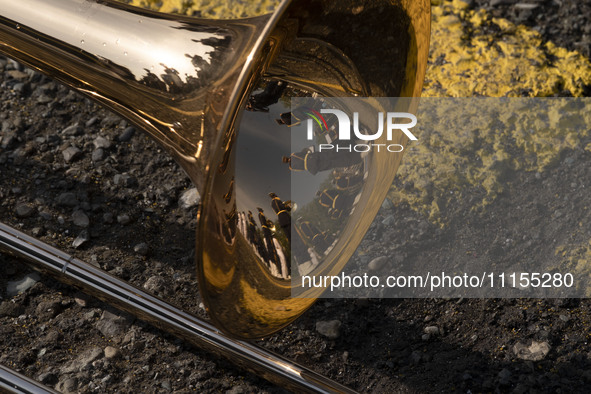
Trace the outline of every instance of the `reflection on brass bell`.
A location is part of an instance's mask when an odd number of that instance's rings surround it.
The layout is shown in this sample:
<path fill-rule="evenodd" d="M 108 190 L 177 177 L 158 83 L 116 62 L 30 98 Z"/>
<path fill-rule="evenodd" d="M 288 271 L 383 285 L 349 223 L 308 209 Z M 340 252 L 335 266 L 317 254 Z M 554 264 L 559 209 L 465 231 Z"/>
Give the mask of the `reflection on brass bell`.
<path fill-rule="evenodd" d="M 277 171 L 290 172 L 282 158 L 292 152 L 279 152 L 277 164 L 260 171 L 249 171 L 248 146 L 258 134 L 262 119 L 270 119 L 275 127 L 296 126 L 302 121 L 284 110 L 271 117 L 294 92 L 306 96 L 419 97 L 428 57 L 430 2 L 426 0 L 338 0 L 284 0 L 273 14 L 239 20 L 208 20 L 153 12 L 110 1 L 66 0 L 0 0 L 0 51 L 59 80 L 129 119 L 161 144 L 185 170 L 202 195 L 197 234 L 196 262 L 200 288 L 213 321 L 223 330 L 240 338 L 254 338 L 269 335 L 293 321 L 311 305 L 318 293 L 311 292 L 306 298 L 291 298 L 293 273 L 288 266 L 290 245 L 281 234 L 296 236 L 286 220 L 299 202 L 277 192 Z M 392 154 L 388 159 L 366 161 L 364 171 L 368 174 L 358 211 L 344 227 L 356 230 L 334 235 L 307 223 L 296 226 L 299 236 L 329 262 L 323 273 L 336 273 L 350 257 L 372 221 L 392 181 L 401 157 Z M 355 173 L 336 170 L 342 193 L 355 189 Z M 258 185 L 266 200 L 252 198 L 249 185 Z M 268 134 L 271 143 L 277 135 Z M 333 213 L 342 216 L 334 206 Z"/>

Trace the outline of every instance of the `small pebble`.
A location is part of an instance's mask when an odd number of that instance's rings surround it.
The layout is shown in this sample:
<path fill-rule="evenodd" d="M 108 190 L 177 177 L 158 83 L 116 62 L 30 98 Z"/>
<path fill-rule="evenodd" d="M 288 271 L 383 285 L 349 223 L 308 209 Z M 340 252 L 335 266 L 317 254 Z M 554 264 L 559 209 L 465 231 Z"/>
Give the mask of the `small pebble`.
<path fill-rule="evenodd" d="M 390 199 L 388 198 L 386 198 L 383 202 L 381 207 L 386 210 L 390 210 L 394 208 L 394 206 Z"/>
<path fill-rule="evenodd" d="M 513 347 L 513 351 L 517 358 L 524 360 L 531 361 L 540 361 L 544 359 L 551 349 L 550 343 L 546 342 L 539 342 L 534 340 L 529 346 L 521 342 L 516 343 Z"/>
<path fill-rule="evenodd" d="M 139 254 L 143 256 L 146 256 L 148 253 L 148 247 L 147 243 L 141 243 L 134 246 L 134 251 Z"/>
<path fill-rule="evenodd" d="M 135 133 L 135 128 L 133 127 L 127 127 L 123 132 L 120 136 L 119 134 L 118 140 L 121 142 L 129 142 Z"/>
<path fill-rule="evenodd" d="M 162 388 L 167 391 L 171 391 L 172 390 L 171 383 L 167 380 L 166 380 L 162 382 L 161 385 Z"/>
<path fill-rule="evenodd" d="M 144 283 L 143 288 L 148 291 L 154 294 L 159 294 L 166 293 L 167 288 L 165 280 L 162 277 L 158 276 L 152 276 Z"/>
<path fill-rule="evenodd" d="M 37 101 L 40 104 L 47 104 L 53 101 L 54 99 L 45 94 L 42 94 L 38 96 Z"/>
<path fill-rule="evenodd" d="M 91 158 L 93 162 L 98 162 L 104 160 L 105 156 L 105 154 L 104 149 L 100 148 L 96 149 L 92 152 Z"/>
<path fill-rule="evenodd" d="M 420 363 L 422 359 L 422 354 L 420 351 L 416 350 L 412 352 L 410 356 L 410 362 L 415 365 Z"/>
<path fill-rule="evenodd" d="M 85 124 L 86 127 L 90 127 L 94 125 L 97 121 L 98 119 L 99 118 L 95 116 L 88 120 Z"/>
<path fill-rule="evenodd" d="M 67 393 L 75 393 L 78 387 L 78 382 L 76 378 L 74 377 L 69 377 L 71 378 L 66 378 L 58 383 L 55 387 L 55 388 L 58 392 Z"/>
<path fill-rule="evenodd" d="M 98 136 L 93 142 L 95 148 L 109 149 L 111 146 L 111 142 L 105 138 L 101 136 Z"/>
<path fill-rule="evenodd" d="M 96 328 L 104 335 L 107 337 L 112 337 L 121 335 L 128 331 L 129 327 L 132 322 L 132 318 L 124 313 L 118 314 L 113 313 L 108 311 L 104 311 L 100 319 L 96 324 Z"/>
<path fill-rule="evenodd" d="M 6 75 L 10 78 L 18 80 L 25 80 L 28 78 L 28 74 L 24 72 L 17 70 L 9 70 L 11 71 L 6 71 Z"/>
<path fill-rule="evenodd" d="M 103 355 L 103 350 L 98 347 L 94 347 L 84 351 L 80 354 L 73 360 L 67 363 L 61 367 L 60 372 L 63 374 L 92 369 L 92 363 L 96 360 L 100 359 Z"/>
<path fill-rule="evenodd" d="M 526 10 L 533 10 L 539 7 L 539 4 L 522 3 L 518 3 L 513 6 L 517 9 Z"/>
<path fill-rule="evenodd" d="M 77 199 L 75 194 L 71 192 L 64 192 L 66 193 L 62 193 L 57 197 L 56 202 L 59 206 L 72 207 L 76 207 L 79 203 Z"/>
<path fill-rule="evenodd" d="M 37 283 L 40 279 L 39 273 L 34 272 L 28 274 L 20 280 L 14 281 L 9 281 L 7 284 L 7 288 L 6 292 L 9 297 L 12 297 L 27 290 Z"/>
<path fill-rule="evenodd" d="M 22 218 L 30 217 L 34 212 L 35 210 L 32 206 L 26 203 L 18 203 L 15 209 L 16 216 Z"/>
<path fill-rule="evenodd" d="M 138 183 L 136 178 L 133 177 L 126 173 L 122 173 L 124 174 L 116 174 L 113 178 L 113 183 L 118 186 L 129 187 L 137 186 Z"/>
<path fill-rule="evenodd" d="M 62 130 L 62 133 L 66 135 L 73 136 L 82 134 L 83 130 L 84 129 L 77 124 L 75 124 L 70 126 L 69 126 Z"/>
<path fill-rule="evenodd" d="M 427 334 L 434 336 L 439 335 L 440 333 L 440 331 L 438 327 L 436 326 L 428 326 L 424 328 L 424 333 Z"/>
<path fill-rule="evenodd" d="M 568 322 L 570 320 L 570 316 L 569 315 L 561 314 L 560 316 L 559 314 L 559 319 L 564 322 Z"/>
<path fill-rule="evenodd" d="M 8 301 L 3 301 L 5 302 L 0 303 L 0 317 L 7 316 L 13 317 L 17 317 L 23 314 L 25 310 L 23 306 L 19 304 Z"/>
<path fill-rule="evenodd" d="M 81 210 L 78 210 L 74 212 L 72 216 L 73 224 L 79 227 L 87 228 L 90 224 L 88 216 Z"/>
<path fill-rule="evenodd" d="M 77 148 L 71 146 L 63 151 L 62 150 L 62 154 L 66 163 L 69 163 L 74 161 L 80 158 L 82 152 Z"/>
<path fill-rule="evenodd" d="M 369 262 L 368 267 L 370 271 L 377 271 L 384 267 L 388 261 L 388 257 L 386 256 L 381 256 L 374 259 Z"/>
<path fill-rule="evenodd" d="M 181 208 L 186 209 L 192 208 L 198 204 L 200 200 L 200 197 L 198 192 L 196 188 L 192 188 L 184 191 L 181 195 L 179 199 L 179 204 Z"/>
<path fill-rule="evenodd" d="M 342 355 L 342 359 L 344 363 L 347 363 L 349 357 L 349 353 L 348 351 L 344 351 Z"/>
<path fill-rule="evenodd" d="M 77 236 L 77 238 L 73 241 L 72 245 L 74 248 L 78 248 L 80 247 L 89 240 L 89 236 L 88 231 L 84 230 Z"/>
<path fill-rule="evenodd" d="M 326 337 L 330 339 L 337 339 L 340 335 L 340 330 L 342 323 L 338 320 L 332 320 L 328 321 L 318 321 L 316 324 L 316 328 L 317 332 Z"/>
<path fill-rule="evenodd" d="M 382 222 L 383 225 L 388 226 L 393 226 L 395 223 L 396 225 L 396 220 L 394 216 L 395 215 L 388 215 Z"/>
<path fill-rule="evenodd" d="M 109 224 L 113 223 L 114 219 L 113 214 L 109 212 L 108 212 L 104 214 L 103 215 L 103 221 L 104 223 Z"/>
<path fill-rule="evenodd" d="M 119 357 L 120 353 L 120 350 L 116 348 L 111 346 L 107 346 L 104 350 L 105 357 L 108 359 L 113 359 Z"/>
<path fill-rule="evenodd" d="M 130 223 L 131 221 L 131 219 L 129 215 L 126 214 L 122 214 L 117 216 L 117 221 L 119 224 L 126 225 Z"/>
<path fill-rule="evenodd" d="M 82 307 L 86 307 L 88 304 L 88 299 L 86 295 L 82 294 L 79 294 L 74 297 L 74 299 L 75 303 Z"/>

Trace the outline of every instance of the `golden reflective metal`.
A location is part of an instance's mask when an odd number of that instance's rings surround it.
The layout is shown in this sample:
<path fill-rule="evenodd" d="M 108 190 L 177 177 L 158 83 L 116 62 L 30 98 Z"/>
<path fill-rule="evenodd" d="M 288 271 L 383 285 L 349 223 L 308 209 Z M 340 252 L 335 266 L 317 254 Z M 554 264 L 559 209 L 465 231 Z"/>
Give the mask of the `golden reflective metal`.
<path fill-rule="evenodd" d="M 236 153 L 242 135 L 247 136 L 249 114 L 242 111 L 258 92 L 276 84 L 286 86 L 285 94 L 296 89 L 311 95 L 416 97 L 420 95 L 428 54 L 430 4 L 429 0 L 371 0 L 363 2 L 348 0 L 285 0 L 272 15 L 236 20 L 209 20 L 157 13 L 110 1 L 68 0 L 0 0 L 0 51 L 63 82 L 117 112 L 139 126 L 162 145 L 178 162 L 199 189 L 202 197 L 197 234 L 196 262 L 200 288 L 213 321 L 223 330 L 240 338 L 255 338 L 270 334 L 290 323 L 311 305 L 319 293 L 312 291 L 303 298 L 291 298 L 292 279 L 288 269 L 278 264 L 272 269 L 268 261 L 281 261 L 281 255 L 264 258 L 249 241 L 247 226 L 258 219 L 262 234 L 281 234 L 267 219 L 265 211 L 279 214 L 281 207 L 271 210 L 274 197 L 269 197 L 268 206 L 245 208 L 249 197 L 244 186 L 255 180 L 236 169 L 237 163 L 245 163 Z M 400 162 L 400 154 L 387 157 L 372 156 L 364 167 L 367 174 L 360 200 L 340 233 L 319 274 L 337 274 L 358 245 L 381 204 Z M 281 249 L 281 236 L 266 237 L 267 254 Z M 271 172 L 259 175 L 269 183 L 269 191 L 275 191 L 276 181 Z M 281 205 L 287 199 L 279 195 Z"/>
<path fill-rule="evenodd" d="M 207 195 L 210 199 L 201 210 L 199 249 L 203 257 L 199 280 L 212 318 L 223 330 L 243 338 L 254 338 L 267 335 L 284 327 L 304 312 L 320 294 L 320 289 L 304 290 L 301 298 L 291 298 L 293 288 L 300 285 L 297 272 L 289 272 L 289 257 L 297 240 L 306 237 L 301 226 L 313 229 L 315 225 L 304 218 L 295 227 L 281 226 L 282 215 L 290 216 L 286 221 L 296 220 L 297 214 L 286 215 L 285 201 L 291 199 L 285 183 L 286 174 L 275 168 L 281 166 L 280 158 L 285 154 L 285 140 L 274 142 L 282 132 L 289 139 L 289 132 L 244 112 L 242 122 L 228 138 L 227 148 L 214 160 Z M 428 53 L 429 21 L 429 2 L 405 2 L 373 1 L 361 6 L 349 1 L 324 2 L 303 2 L 304 7 L 293 6 L 288 9 L 278 26 L 286 32 L 277 55 L 262 75 L 264 89 L 257 90 L 252 97 L 266 97 L 280 85 L 284 85 L 283 98 L 295 95 L 416 97 L 420 95 Z M 390 155 L 372 155 L 364 159 L 363 172 L 367 175 L 352 214 L 340 223 L 342 229 L 326 242 L 331 244 L 329 253 L 312 253 L 322 260 L 309 274 L 318 275 L 335 275 L 341 271 L 368 229 L 392 182 L 402 155 Z M 270 110 L 270 118 L 279 118 L 280 101 L 276 97 L 269 108 L 261 108 L 263 114 Z M 258 178 L 265 180 L 249 188 L 257 172 L 246 173 L 243 168 L 257 166 Z M 292 239 L 288 248 L 280 241 L 286 237 Z M 261 151 L 260 134 L 267 140 Z M 406 137 L 399 140 L 390 142 L 406 144 Z M 315 234 L 326 234 L 326 229 L 318 229 Z M 264 199 L 269 192 L 274 195 Z"/>

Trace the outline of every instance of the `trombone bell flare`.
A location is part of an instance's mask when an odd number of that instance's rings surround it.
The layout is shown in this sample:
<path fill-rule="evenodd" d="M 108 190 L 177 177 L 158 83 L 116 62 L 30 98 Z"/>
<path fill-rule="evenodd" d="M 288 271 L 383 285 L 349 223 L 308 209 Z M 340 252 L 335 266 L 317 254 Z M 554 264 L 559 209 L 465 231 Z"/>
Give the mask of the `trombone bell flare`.
<path fill-rule="evenodd" d="M 265 94 L 278 100 L 294 93 L 311 96 L 419 97 L 428 56 L 430 2 L 426 0 L 383 0 L 355 1 L 303 0 L 283 1 L 273 14 L 238 20 L 211 20 L 158 13 L 107 0 L 99 2 L 88 0 L 0 0 L 0 51 L 60 81 L 129 119 L 164 147 L 185 170 L 202 195 L 197 234 L 196 261 L 200 289 L 213 321 L 224 331 L 241 338 L 256 338 L 271 334 L 291 322 L 312 305 L 317 294 L 311 293 L 308 298 L 291 298 L 291 288 L 298 285 L 289 272 L 290 240 L 281 207 L 291 198 L 278 194 L 278 201 L 269 197 L 263 202 L 251 192 L 255 184 L 266 193 L 280 190 L 274 166 L 256 174 L 243 170 L 251 161 L 245 153 L 265 113 L 275 111 L 275 104 L 264 106 Z M 362 189 L 362 203 L 324 256 L 324 273 L 337 273 L 355 250 L 378 210 L 399 165 L 400 155 L 384 160 L 369 158 L 363 168 L 369 174 Z"/>
<path fill-rule="evenodd" d="M 360 196 L 349 215 L 332 211 L 333 216 L 339 216 L 340 229 L 333 233 L 306 215 L 306 205 L 292 198 L 289 179 L 289 137 L 297 120 L 285 103 L 293 96 L 356 97 L 418 97 L 422 89 L 428 54 L 430 3 L 426 1 L 370 1 L 361 6 L 355 1 L 293 1 L 273 30 L 281 37 L 278 52 L 263 72 L 258 85 L 247 100 L 247 109 L 226 137 L 223 147 L 212 160 L 213 167 L 206 185 L 205 201 L 200 212 L 197 249 L 201 259 L 198 269 L 200 286 L 211 316 L 217 326 L 235 336 L 248 339 L 266 336 L 286 326 L 311 306 L 322 290 L 310 289 L 300 298 L 292 298 L 292 289 L 301 287 L 301 276 L 305 271 L 311 275 L 338 275 L 364 236 L 388 191 L 400 163 L 401 155 L 371 155 L 341 171 L 351 179 L 364 179 L 340 194 L 341 200 L 348 194 Z M 302 227 L 313 228 L 316 224 L 317 232 L 308 237 Z M 406 144 L 406 136 L 395 142 Z M 299 260 L 291 267 L 290 258 Z"/>

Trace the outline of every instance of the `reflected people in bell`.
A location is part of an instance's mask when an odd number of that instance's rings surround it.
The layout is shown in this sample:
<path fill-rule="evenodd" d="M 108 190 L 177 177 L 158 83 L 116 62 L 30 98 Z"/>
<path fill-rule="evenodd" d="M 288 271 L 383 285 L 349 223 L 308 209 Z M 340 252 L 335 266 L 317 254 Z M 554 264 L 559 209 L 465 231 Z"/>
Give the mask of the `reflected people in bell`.
<path fill-rule="evenodd" d="M 238 220 L 237 215 L 236 207 L 234 206 L 230 212 L 226 212 L 224 209 L 222 212 L 225 218 L 225 223 L 222 227 L 222 234 L 227 243 L 230 244 L 232 243 L 235 236 L 236 235 L 237 221 Z"/>
<path fill-rule="evenodd" d="M 266 218 L 263 208 L 257 207 L 258 212 L 259 210 L 258 218 L 261 225 L 263 236 L 263 240 L 265 244 L 267 253 L 267 261 L 269 264 L 270 271 L 277 276 L 288 276 L 288 272 L 283 270 L 282 258 L 284 258 L 283 253 L 279 251 L 280 245 L 276 241 L 274 237 L 275 227 L 272 221 Z M 285 264 L 285 268 L 287 269 L 287 264 Z"/>
<path fill-rule="evenodd" d="M 287 112 L 285 113 L 281 113 L 279 118 L 276 119 L 277 124 L 281 125 L 285 125 L 289 127 L 295 126 L 300 124 L 299 120 L 293 117 L 291 112 Z"/>
<path fill-rule="evenodd" d="M 345 191 L 354 191 L 360 188 L 362 185 L 365 175 L 362 167 L 352 172 L 341 169 L 337 169 L 333 170 L 332 174 L 332 178 L 331 182 L 338 190 Z"/>
<path fill-rule="evenodd" d="M 230 183 L 228 188 L 228 192 L 223 195 L 223 198 L 227 205 L 228 204 L 231 202 L 233 196 L 234 188 L 234 177 L 232 177 L 232 179 Z"/>
<path fill-rule="evenodd" d="M 320 172 L 339 168 L 348 167 L 360 164 L 362 160 L 361 154 L 357 152 L 339 151 L 332 150 L 327 152 L 317 152 L 314 146 L 310 146 L 292 154 L 288 157 L 283 155 L 282 161 L 289 165 L 290 170 L 295 171 L 308 171 L 310 174 L 315 175 Z"/>
<path fill-rule="evenodd" d="M 266 86 L 263 92 L 253 95 L 251 95 L 246 106 L 246 110 L 256 112 L 269 112 L 269 106 L 278 103 L 284 92 L 287 87 L 287 83 L 282 81 L 270 81 Z"/>
<path fill-rule="evenodd" d="M 291 201 L 284 201 L 279 198 L 275 193 L 271 192 L 268 196 L 272 199 L 271 202 L 271 206 L 278 218 L 279 223 L 285 234 L 288 240 L 291 239 L 291 215 L 290 213 L 292 208 L 291 205 Z"/>
<path fill-rule="evenodd" d="M 321 254 L 325 252 L 331 245 L 334 240 L 334 237 L 330 236 L 327 231 L 322 232 L 319 228 L 308 220 L 304 220 L 300 218 L 298 221 L 296 228 L 303 238 L 313 245 L 314 249 Z"/>
<path fill-rule="evenodd" d="M 338 219 L 348 212 L 352 206 L 354 196 L 348 193 L 334 189 L 325 189 L 322 191 L 318 191 L 316 195 L 319 204 L 327 209 L 331 218 Z"/>
<path fill-rule="evenodd" d="M 267 252 L 267 249 L 262 239 L 260 234 L 254 217 L 251 211 L 249 209 L 246 226 L 247 230 L 247 238 L 250 243 L 254 246 L 257 253 L 262 260 L 267 261 L 269 260 L 269 256 Z"/>

